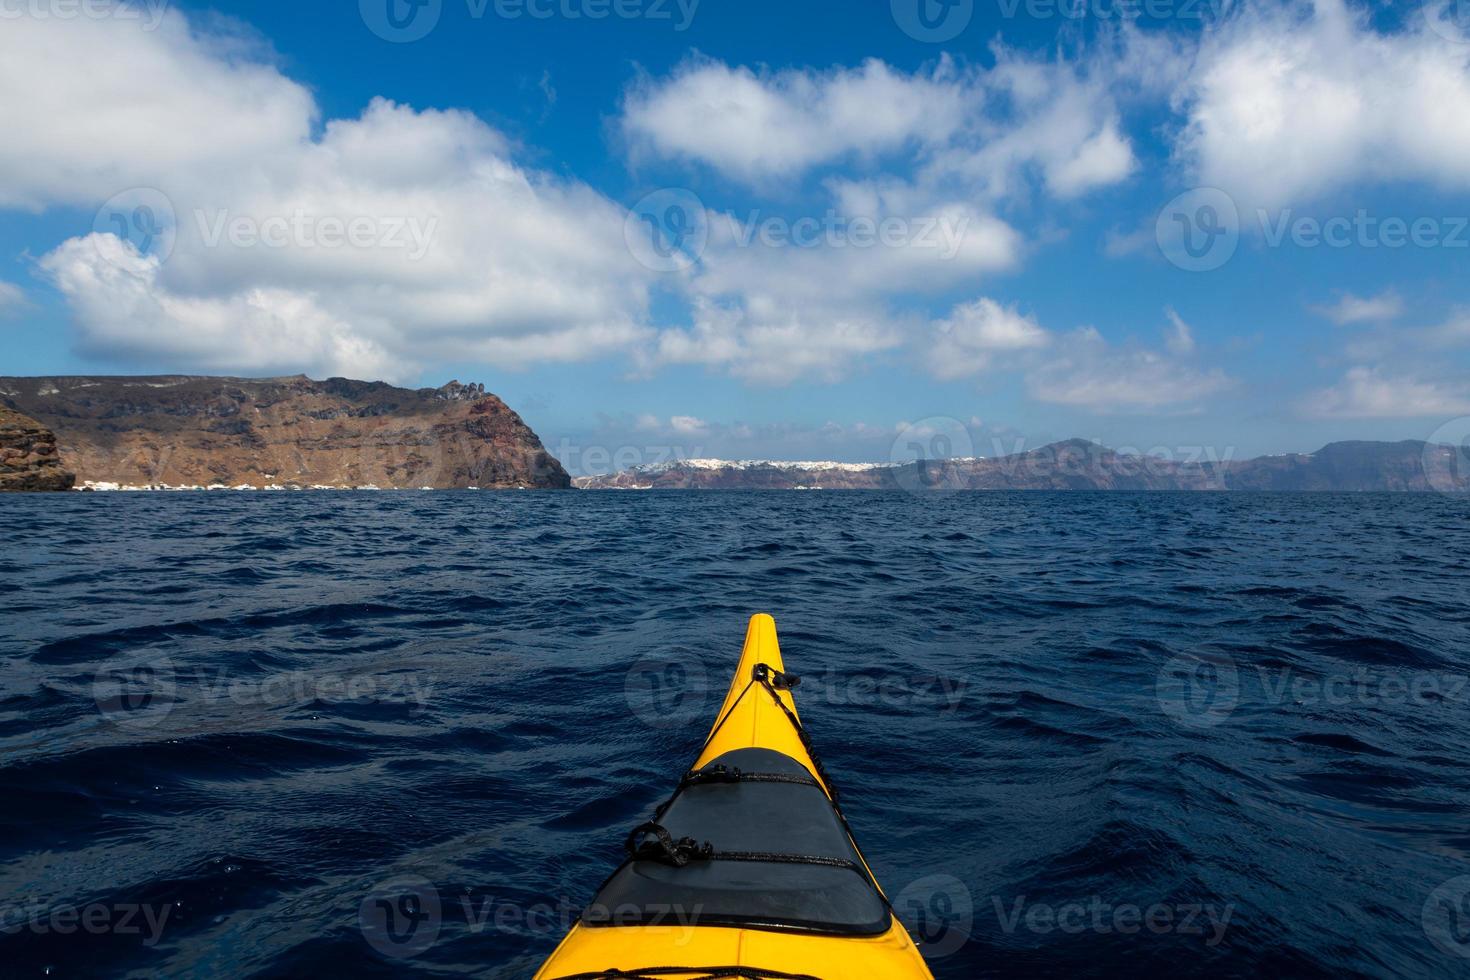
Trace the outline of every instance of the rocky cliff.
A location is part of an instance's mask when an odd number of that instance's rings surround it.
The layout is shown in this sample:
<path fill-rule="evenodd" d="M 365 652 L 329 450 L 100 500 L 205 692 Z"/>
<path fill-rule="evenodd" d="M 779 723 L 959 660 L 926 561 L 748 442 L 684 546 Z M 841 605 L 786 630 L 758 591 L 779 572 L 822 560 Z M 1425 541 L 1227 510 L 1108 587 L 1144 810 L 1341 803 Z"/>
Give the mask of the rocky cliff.
<path fill-rule="evenodd" d="M 54 431 L 60 452 L 83 486 L 109 487 L 464 488 L 567 488 L 570 477 L 516 413 L 478 384 L 414 390 L 338 378 L 315 382 L 303 376 L 267 379 L 162 376 L 0 378 L 0 404 L 27 414 Z"/>
<path fill-rule="evenodd" d="M 58 452 L 54 434 L 38 422 L 9 408 L 0 406 L 0 491 L 62 491 L 72 489 L 76 480 L 75 475 L 64 468 Z"/>
<path fill-rule="evenodd" d="M 1119 452 L 1082 440 L 1070 440 L 1031 451 L 993 458 L 939 460 L 897 465 L 699 460 L 674 461 L 576 480 L 578 487 L 599 489 L 861 489 L 931 491 L 954 490 L 1271 491 L 1470 491 L 1470 453 L 1463 447 L 1438 446 L 1412 441 L 1396 443 L 1346 442 L 1331 444 L 1315 453 L 1264 457 L 1241 461 L 1207 462 L 1173 460 Z"/>

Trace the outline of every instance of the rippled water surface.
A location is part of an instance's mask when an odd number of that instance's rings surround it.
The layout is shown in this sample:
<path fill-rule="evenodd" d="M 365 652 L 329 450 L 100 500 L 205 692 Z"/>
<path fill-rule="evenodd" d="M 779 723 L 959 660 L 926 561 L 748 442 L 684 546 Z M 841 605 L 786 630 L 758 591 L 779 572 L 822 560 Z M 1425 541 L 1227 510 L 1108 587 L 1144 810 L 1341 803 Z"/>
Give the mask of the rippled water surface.
<path fill-rule="evenodd" d="M 78 495 L 0 498 L 0 976 L 411 975 L 529 976 L 619 857 L 621 837 L 663 798 L 700 746 L 753 611 L 776 615 L 788 668 L 807 677 L 797 699 L 877 876 L 927 943 L 935 975 L 1467 976 L 1470 964 L 1470 501 L 1431 496 L 700 494 L 325 494 Z M 427 931 L 405 949 L 371 928 L 375 897 L 419 879 L 432 885 L 439 914 L 411 908 Z"/>

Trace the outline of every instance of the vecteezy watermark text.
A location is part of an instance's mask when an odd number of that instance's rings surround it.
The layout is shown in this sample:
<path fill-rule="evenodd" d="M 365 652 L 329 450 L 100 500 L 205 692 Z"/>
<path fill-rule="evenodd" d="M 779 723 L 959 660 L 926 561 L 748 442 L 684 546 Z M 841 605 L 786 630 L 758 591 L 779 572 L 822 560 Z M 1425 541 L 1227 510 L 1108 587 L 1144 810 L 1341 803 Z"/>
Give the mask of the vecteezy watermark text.
<path fill-rule="evenodd" d="M 1178 722 L 1193 728 L 1210 728 L 1224 723 L 1245 700 L 1274 707 L 1290 704 L 1294 706 L 1401 705 L 1428 707 L 1445 702 L 1470 702 L 1470 675 L 1447 672 L 1373 670 L 1367 667 L 1324 674 L 1303 675 L 1289 667 L 1277 669 L 1256 665 L 1253 673 L 1239 669 L 1231 656 L 1221 653 L 1185 654 L 1171 659 L 1160 669 L 1155 692 L 1162 711 Z"/>
<path fill-rule="evenodd" d="M 1254 209 L 1255 239 L 1267 248 L 1400 250 L 1407 248 L 1430 249 L 1470 249 L 1470 215 L 1383 215 L 1361 208 L 1350 214 L 1328 215 L 1303 215 L 1291 208 L 1271 209 Z M 1158 214 L 1154 233 L 1160 251 L 1169 262 L 1186 271 L 1205 272 L 1221 268 L 1234 257 L 1247 224 L 1233 198 L 1221 189 L 1205 187 L 1189 190 L 1170 201 Z"/>
<path fill-rule="evenodd" d="M 81 19 L 137 22 L 145 32 L 156 30 L 165 18 L 171 0 L 0 0 L 0 22 L 24 19 L 68 21 Z"/>
<path fill-rule="evenodd" d="M 237 248 L 301 249 L 305 250 L 368 249 L 407 250 L 409 261 L 419 261 L 429 251 L 439 223 L 439 217 L 407 216 L 390 217 L 363 215 L 348 217 L 315 214 L 304 209 L 263 218 L 234 214 L 225 209 L 196 209 L 194 213 L 201 241 L 206 248 L 218 248 L 222 243 Z"/>
<path fill-rule="evenodd" d="M 1233 902 L 1221 906 L 1211 903 L 1154 903 L 1146 906 L 1130 903 L 1112 903 L 1095 894 L 1084 900 L 1067 902 L 1057 905 L 1041 902 L 1031 902 L 1023 895 L 1009 901 L 992 895 L 992 906 L 1001 928 L 1008 936 L 1020 930 L 1039 935 L 1055 932 L 1072 935 L 1085 933 L 1135 935 L 1142 933 L 1202 937 L 1204 947 L 1214 948 L 1225 938 L 1234 909 Z"/>
<path fill-rule="evenodd" d="M 963 211 L 910 216 L 845 215 L 832 208 L 819 215 L 781 216 L 754 210 L 743 214 L 710 212 L 696 194 L 684 188 L 664 188 L 647 194 L 630 208 L 625 220 L 625 241 L 631 253 L 640 263 L 659 272 L 684 271 L 699 263 L 712 238 L 725 247 L 806 250 L 870 249 L 913 250 L 928 253 L 946 262 L 960 253 L 972 222 L 972 215 Z"/>
<path fill-rule="evenodd" d="M 36 935 L 73 935 L 78 933 L 92 935 L 141 936 L 143 946 L 151 948 L 160 942 L 169 917 L 174 910 L 173 904 L 99 903 L 81 905 L 49 905 L 42 903 L 16 905 L 0 909 L 0 935 L 16 935 L 27 932 Z"/>
<path fill-rule="evenodd" d="M 1075 21 L 1088 19 L 1101 22 L 1128 22 L 1142 20 L 1162 21 L 1167 20 L 1193 21 L 1218 20 L 1236 6 L 1236 0 L 996 0 L 1002 17 L 1008 19 L 1023 17 L 1039 20 L 1057 19 Z"/>
<path fill-rule="evenodd" d="M 184 701 L 203 707 L 227 703 L 238 706 L 278 706 L 369 702 L 407 705 L 415 712 L 426 710 L 436 684 L 433 676 L 412 672 L 315 673 L 304 671 L 275 672 L 260 676 L 234 676 L 223 670 L 182 672 L 165 656 L 103 667 L 93 678 L 93 697 L 102 716 L 110 722 L 133 730 L 157 727 Z"/>
<path fill-rule="evenodd" d="M 598 21 L 607 19 L 669 21 L 676 32 L 684 32 L 691 26 L 702 0 L 466 0 L 471 17 L 478 19 L 485 15 L 487 7 L 499 18 L 510 20 L 525 18 L 537 20 L 565 19 Z"/>
<path fill-rule="evenodd" d="M 888 216 L 881 218 L 866 216 L 845 216 L 832 209 L 819 216 L 808 216 L 795 219 L 763 215 L 757 210 L 743 217 L 728 213 L 722 216 L 729 229 L 729 237 L 738 247 L 747 248 L 757 245 L 769 248 L 828 248 L 833 249 L 916 248 L 936 251 L 941 259 L 949 260 L 958 254 L 971 221 L 967 214 L 956 217 L 934 215 L 919 217 Z"/>
<path fill-rule="evenodd" d="M 507 21 L 529 20 L 542 21 L 557 19 L 574 21 L 637 20 L 671 24 L 676 33 L 687 31 L 692 25 L 701 0 L 464 0 L 466 15 L 476 22 L 490 16 Z M 411 43 L 425 38 L 437 27 L 444 13 L 445 0 L 359 0 L 359 11 L 364 24 L 377 36 L 392 43 Z"/>
<path fill-rule="evenodd" d="M 471 936 L 491 931 L 504 934 L 552 937 L 565 935 L 578 920 L 602 926 L 658 926 L 675 928 L 675 946 L 683 946 L 692 940 L 704 908 L 701 904 L 687 906 L 671 903 L 592 905 L 583 910 L 564 898 L 527 902 L 491 893 L 465 892 L 452 898 L 442 895 L 436 885 L 419 875 L 403 875 L 374 885 L 359 904 L 359 927 L 369 946 L 390 959 L 408 959 L 424 952 L 437 941 L 447 919 L 460 919 Z"/>

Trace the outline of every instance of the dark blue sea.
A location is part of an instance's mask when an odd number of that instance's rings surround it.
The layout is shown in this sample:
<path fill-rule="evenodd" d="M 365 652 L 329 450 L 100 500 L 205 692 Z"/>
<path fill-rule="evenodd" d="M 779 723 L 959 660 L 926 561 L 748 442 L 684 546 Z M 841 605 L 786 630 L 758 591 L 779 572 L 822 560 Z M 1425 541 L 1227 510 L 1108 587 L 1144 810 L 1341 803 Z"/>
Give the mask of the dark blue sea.
<path fill-rule="evenodd" d="M 662 800 L 693 759 L 729 680 L 750 613 L 776 616 L 788 669 L 805 677 L 797 701 L 873 870 L 926 948 L 936 976 L 1470 977 L 1470 500 L 1431 495 L 672 493 L 77 494 L 0 498 L 0 977 L 530 976 L 620 857 L 621 838 Z"/>

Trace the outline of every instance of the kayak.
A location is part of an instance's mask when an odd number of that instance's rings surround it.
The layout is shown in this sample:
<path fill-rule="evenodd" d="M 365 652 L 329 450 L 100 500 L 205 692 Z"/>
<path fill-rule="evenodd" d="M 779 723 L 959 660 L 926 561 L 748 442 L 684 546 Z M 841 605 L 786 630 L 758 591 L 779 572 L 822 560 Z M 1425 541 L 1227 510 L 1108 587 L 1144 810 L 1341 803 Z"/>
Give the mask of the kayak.
<path fill-rule="evenodd" d="M 859 851 L 831 783 L 800 722 L 792 692 L 800 679 L 785 672 L 773 618 L 760 613 L 750 621 L 741 658 L 727 695 L 693 767 L 650 821 L 632 830 L 625 844 L 626 856 L 536 976 L 537 980 L 630 980 L 904 980 L 933 977 Z"/>

